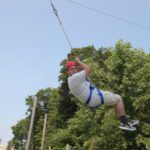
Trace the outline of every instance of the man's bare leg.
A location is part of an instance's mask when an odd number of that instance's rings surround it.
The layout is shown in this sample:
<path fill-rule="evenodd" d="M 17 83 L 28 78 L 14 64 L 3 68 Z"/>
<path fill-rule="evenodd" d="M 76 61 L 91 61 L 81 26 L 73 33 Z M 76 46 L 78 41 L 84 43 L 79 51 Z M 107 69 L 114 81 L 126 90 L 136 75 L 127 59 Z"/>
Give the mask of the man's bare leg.
<path fill-rule="evenodd" d="M 115 108 L 119 116 L 124 116 L 125 114 L 125 109 L 124 104 L 122 98 L 121 98 L 115 106 Z"/>

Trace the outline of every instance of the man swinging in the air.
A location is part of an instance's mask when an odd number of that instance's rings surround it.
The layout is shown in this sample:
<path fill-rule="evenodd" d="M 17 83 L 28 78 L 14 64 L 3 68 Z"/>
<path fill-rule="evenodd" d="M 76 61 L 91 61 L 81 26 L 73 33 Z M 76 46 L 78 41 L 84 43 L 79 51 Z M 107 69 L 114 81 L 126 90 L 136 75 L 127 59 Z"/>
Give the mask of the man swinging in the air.
<path fill-rule="evenodd" d="M 123 101 L 120 95 L 107 91 L 103 91 L 99 89 L 98 89 L 92 85 L 91 84 L 87 79 L 87 78 L 90 73 L 90 69 L 87 65 L 82 62 L 81 62 L 79 58 L 76 58 L 76 61 L 68 61 L 66 64 L 67 73 L 68 77 L 68 85 L 70 90 L 73 95 L 79 99 L 82 103 L 86 104 L 90 107 L 97 107 L 103 104 L 107 106 L 114 106 L 120 118 L 120 123 L 121 121 L 119 128 L 126 130 L 132 131 L 136 130 L 136 127 L 132 126 L 137 124 L 140 122 L 137 120 L 133 120 L 129 121 L 126 116 L 125 113 L 125 109 Z M 79 66 L 82 70 L 80 72 L 78 68 Z"/>

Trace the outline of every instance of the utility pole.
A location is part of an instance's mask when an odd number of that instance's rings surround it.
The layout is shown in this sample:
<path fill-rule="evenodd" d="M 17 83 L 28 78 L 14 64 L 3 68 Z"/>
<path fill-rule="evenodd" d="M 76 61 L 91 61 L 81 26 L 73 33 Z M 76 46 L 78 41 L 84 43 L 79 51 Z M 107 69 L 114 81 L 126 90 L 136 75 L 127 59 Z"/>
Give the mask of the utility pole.
<path fill-rule="evenodd" d="M 12 146 L 11 150 L 14 150 L 14 146 Z"/>
<path fill-rule="evenodd" d="M 25 150 L 29 150 L 30 141 L 32 132 L 33 125 L 34 121 L 35 113 L 37 102 L 37 97 L 35 96 L 34 95 L 33 100 L 34 104 L 33 105 L 32 114 L 30 122 L 30 127 L 29 128 L 27 141 L 26 145 Z"/>
<path fill-rule="evenodd" d="M 52 150 L 50 146 L 49 145 L 49 150 Z"/>
<path fill-rule="evenodd" d="M 43 150 L 45 137 L 46 126 L 47 120 L 47 114 L 46 112 L 45 116 L 43 128 L 42 141 L 40 150 Z"/>
<path fill-rule="evenodd" d="M 71 150 L 72 149 L 70 145 L 68 143 L 66 146 L 66 150 Z"/>

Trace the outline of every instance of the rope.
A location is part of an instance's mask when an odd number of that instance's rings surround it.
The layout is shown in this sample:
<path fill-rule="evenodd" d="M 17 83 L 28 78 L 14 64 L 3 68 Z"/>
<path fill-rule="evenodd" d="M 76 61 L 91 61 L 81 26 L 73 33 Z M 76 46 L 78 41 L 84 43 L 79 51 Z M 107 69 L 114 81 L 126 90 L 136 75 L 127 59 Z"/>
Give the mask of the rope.
<path fill-rule="evenodd" d="M 73 50 L 72 45 L 66 32 L 60 19 L 56 9 L 53 4 L 51 0 L 48 1 L 50 2 L 53 9 L 53 11 L 58 20 L 59 23 L 63 32 L 68 43 L 70 48 L 71 48 L 71 49 L 73 53 Z"/>

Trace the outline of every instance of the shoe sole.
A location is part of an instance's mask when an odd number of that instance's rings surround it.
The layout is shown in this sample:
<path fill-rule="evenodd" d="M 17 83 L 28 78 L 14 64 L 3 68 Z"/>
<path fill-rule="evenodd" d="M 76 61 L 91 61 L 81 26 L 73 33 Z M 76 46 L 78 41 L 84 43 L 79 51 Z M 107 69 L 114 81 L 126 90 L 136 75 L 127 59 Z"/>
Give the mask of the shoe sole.
<path fill-rule="evenodd" d="M 135 125 L 139 124 L 139 121 L 135 121 L 137 122 L 131 123 L 131 125 Z"/>
<path fill-rule="evenodd" d="M 120 126 L 118 127 L 121 129 L 131 131 L 135 131 L 136 130 L 135 126 L 134 128 L 127 128 Z"/>

